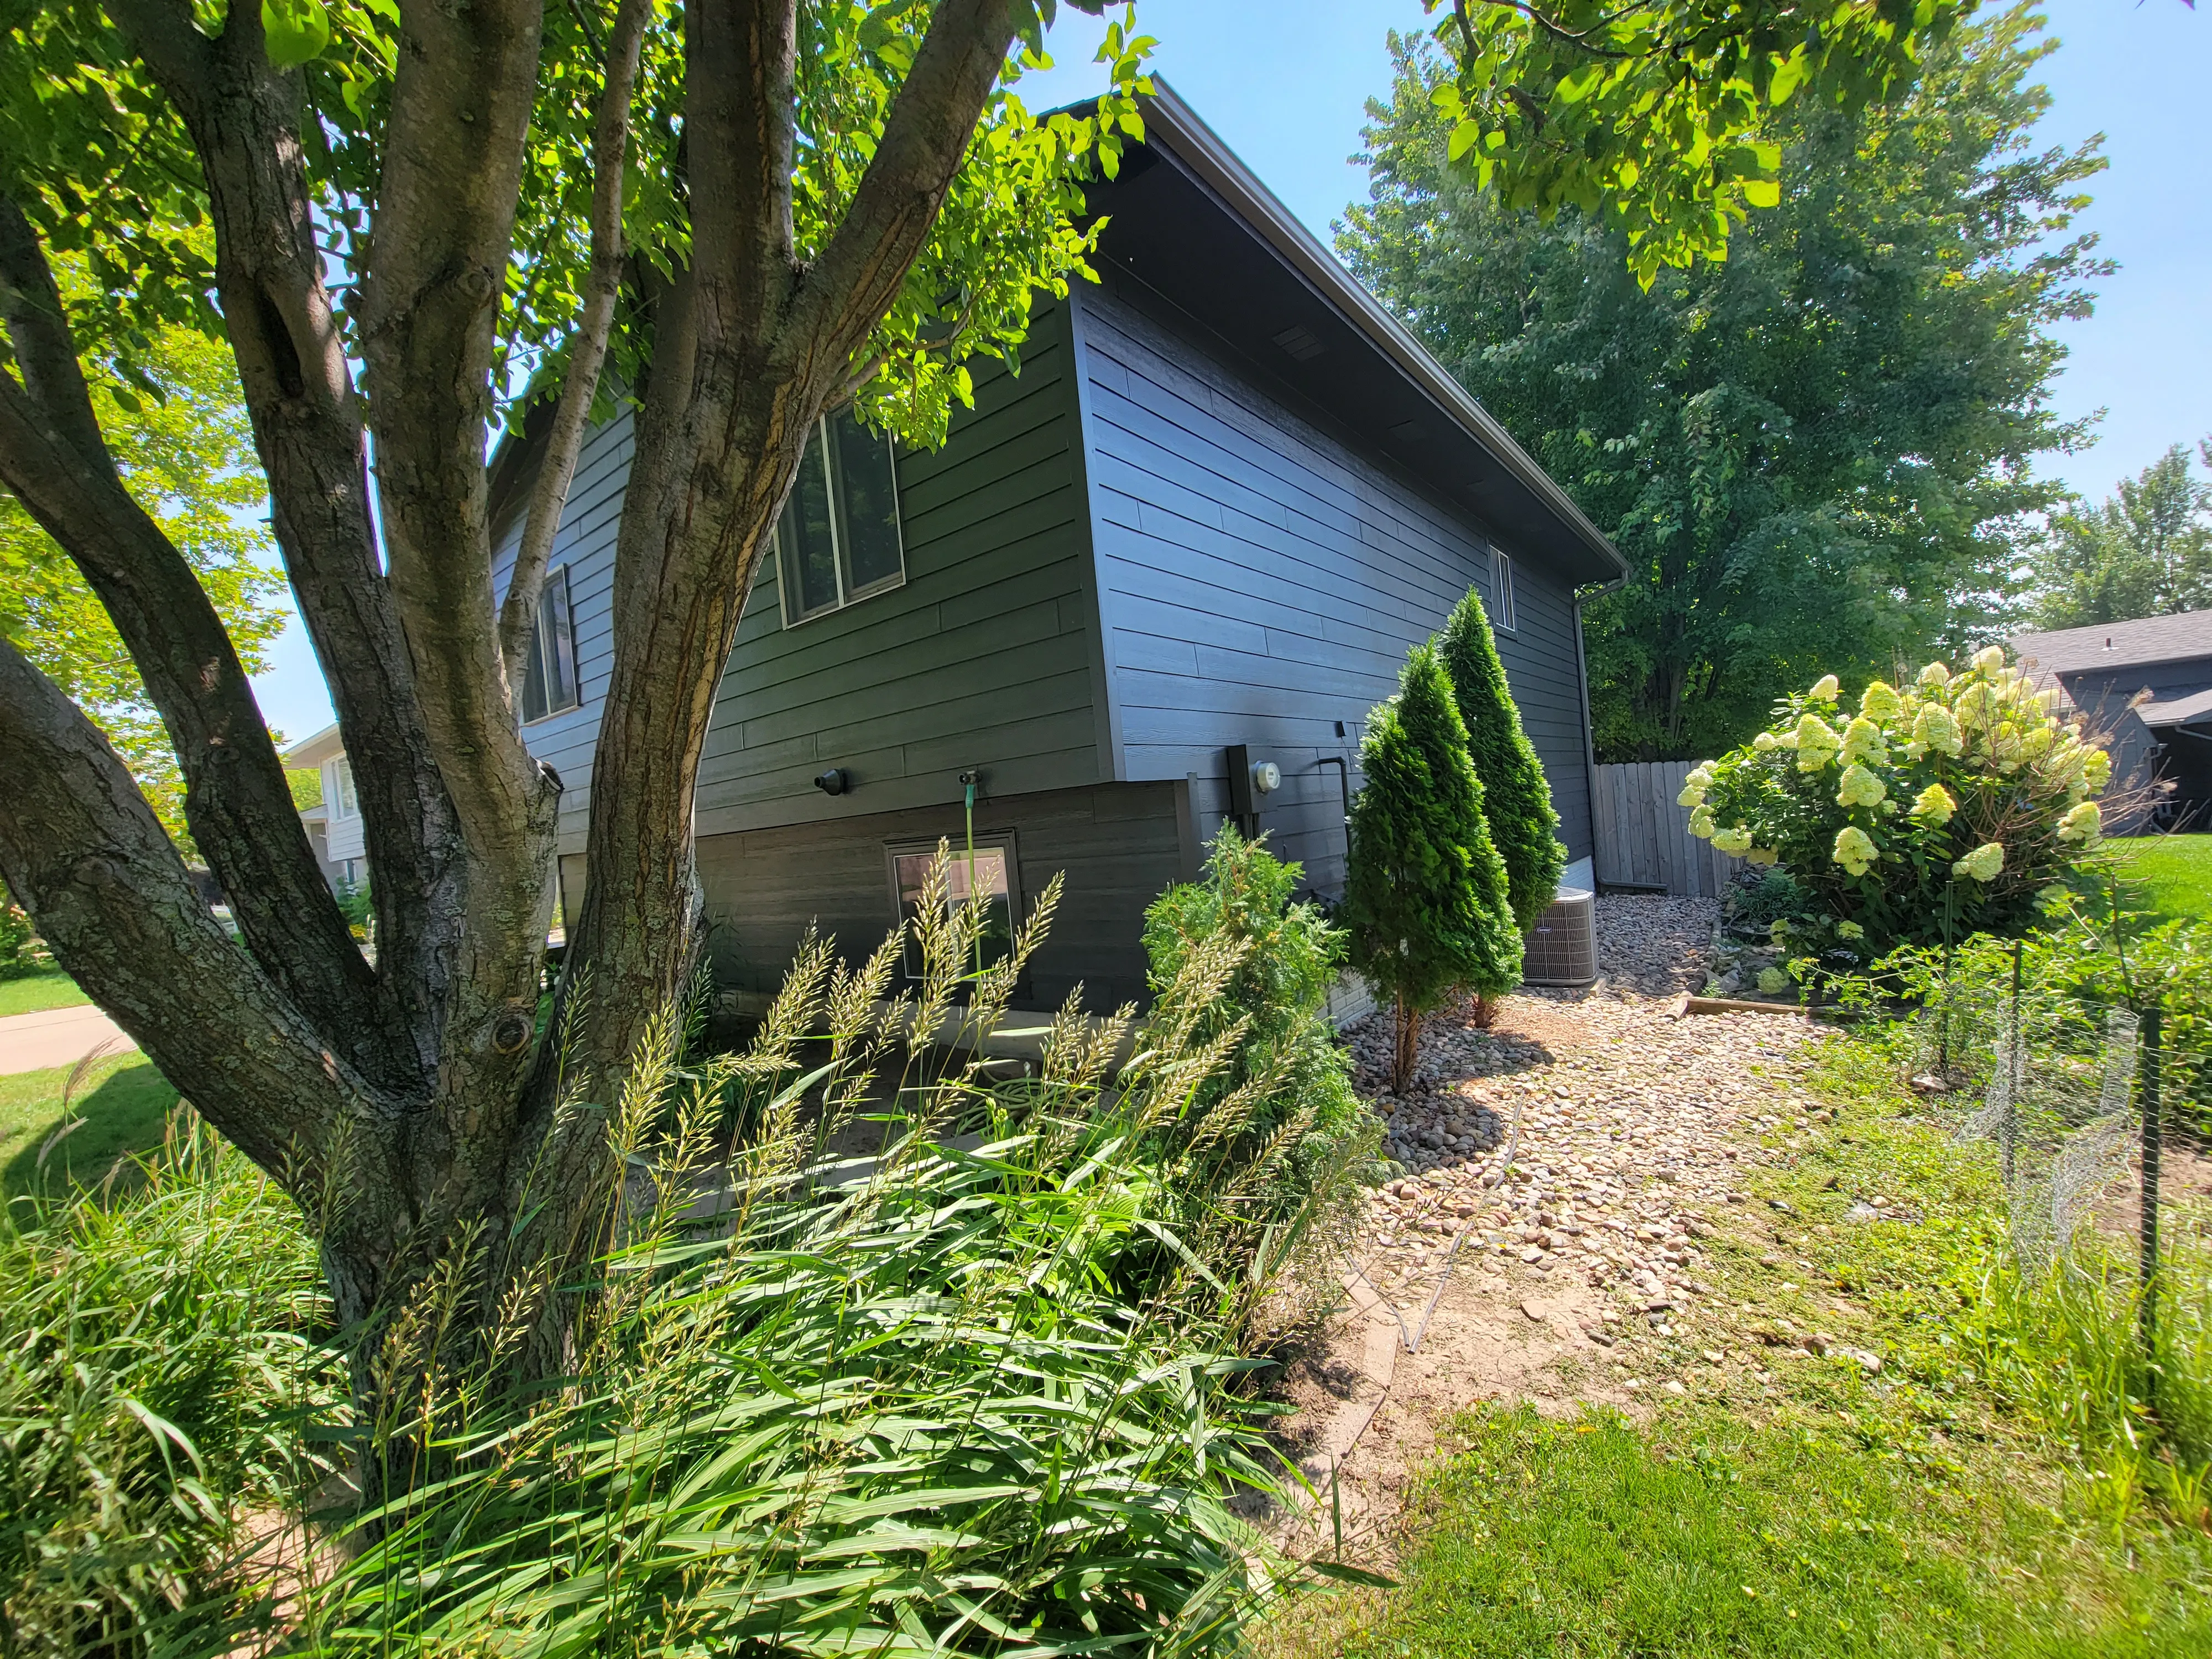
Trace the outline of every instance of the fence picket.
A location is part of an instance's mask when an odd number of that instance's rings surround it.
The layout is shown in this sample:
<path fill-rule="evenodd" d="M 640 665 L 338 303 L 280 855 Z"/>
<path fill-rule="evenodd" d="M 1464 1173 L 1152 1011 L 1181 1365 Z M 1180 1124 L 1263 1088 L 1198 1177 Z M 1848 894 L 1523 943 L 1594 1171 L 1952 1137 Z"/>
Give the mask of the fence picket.
<path fill-rule="evenodd" d="M 1675 804 L 1692 764 L 1687 762 L 1602 764 L 1595 769 L 1593 826 L 1596 839 L 1595 863 L 1600 881 L 1664 886 L 1672 896 L 1718 896 L 1744 860 L 1723 854 L 1688 833 L 1689 810 Z"/>

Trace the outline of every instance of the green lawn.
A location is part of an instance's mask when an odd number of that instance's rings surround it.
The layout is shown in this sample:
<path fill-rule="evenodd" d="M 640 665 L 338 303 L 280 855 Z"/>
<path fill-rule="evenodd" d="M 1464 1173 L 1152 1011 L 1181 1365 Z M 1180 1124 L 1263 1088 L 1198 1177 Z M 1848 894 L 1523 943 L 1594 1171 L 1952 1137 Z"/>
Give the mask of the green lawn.
<path fill-rule="evenodd" d="M 15 978 L 0 979 L 0 1018 L 50 1009 L 85 1004 L 90 1000 L 67 975 L 57 969 Z"/>
<path fill-rule="evenodd" d="M 2124 876 L 2137 885 L 2156 911 L 2169 917 L 2212 920 L 2212 834 L 2187 834 L 2117 840 L 2106 844 L 2121 860 Z"/>
<path fill-rule="evenodd" d="M 179 1096 L 150 1062 L 134 1054 L 116 1056 L 88 1067 L 69 1102 L 69 1114 L 84 1121 L 56 1146 L 48 1162 L 47 1179 L 97 1182 L 124 1153 L 147 1150 L 161 1144 L 166 1116 Z M 40 1147 L 64 1120 L 64 1101 L 73 1067 L 0 1075 L 0 1189 L 11 1195 L 28 1188 L 38 1180 L 37 1161 Z"/>

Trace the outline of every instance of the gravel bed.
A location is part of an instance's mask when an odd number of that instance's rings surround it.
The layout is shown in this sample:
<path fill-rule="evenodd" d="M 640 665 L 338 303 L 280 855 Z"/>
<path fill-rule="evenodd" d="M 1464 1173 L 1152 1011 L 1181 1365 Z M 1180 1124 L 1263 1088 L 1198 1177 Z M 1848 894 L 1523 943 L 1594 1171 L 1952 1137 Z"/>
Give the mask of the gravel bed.
<path fill-rule="evenodd" d="M 1440 1268 L 1455 1235 L 1466 1231 L 1460 1258 L 1486 1251 L 1541 1279 L 1599 1285 L 1662 1324 L 1667 1311 L 1698 1295 L 1699 1242 L 1720 1206 L 1744 1202 L 1740 1172 L 1759 1156 L 1754 1135 L 1826 1117 L 1799 1091 L 1818 1030 L 1796 1017 L 1750 1013 L 1674 1018 L 1675 999 L 1698 986 L 1718 906 L 1712 901 L 1606 896 L 1597 902 L 1602 980 L 1586 992 L 1525 992 L 1505 1000 L 1493 1031 L 1476 1030 L 1462 1006 L 1424 1022 L 1417 1084 L 1401 1097 L 1379 1086 L 1388 1073 L 1389 1019 L 1378 1015 L 1349 1031 L 1363 1091 L 1388 1124 L 1387 1150 L 1409 1170 L 1375 1195 L 1358 1256 L 1386 1291 Z"/>

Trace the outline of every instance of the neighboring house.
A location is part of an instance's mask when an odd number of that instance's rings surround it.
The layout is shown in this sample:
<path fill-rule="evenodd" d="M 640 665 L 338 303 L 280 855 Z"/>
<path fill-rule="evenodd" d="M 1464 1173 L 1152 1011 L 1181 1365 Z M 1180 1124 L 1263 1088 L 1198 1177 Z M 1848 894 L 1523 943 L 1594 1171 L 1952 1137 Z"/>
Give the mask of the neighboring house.
<path fill-rule="evenodd" d="M 2124 813 L 2107 827 L 2120 834 L 2148 829 L 2212 828 L 2212 610 L 2015 636 L 2011 644 L 2024 669 L 2043 684 L 2057 684 L 2069 703 L 2087 715 L 2091 730 L 2106 734 L 2114 761 L 2112 788 L 2118 799 L 2139 801 L 2149 787 L 2159 793 L 2155 804 Z"/>
<path fill-rule="evenodd" d="M 321 780 L 321 801 L 301 813 L 316 856 L 335 892 L 358 884 L 366 878 L 367 872 L 362 823 L 351 768 L 344 754 L 338 726 L 333 725 L 285 750 L 283 762 L 288 769 L 315 769 Z"/>
<path fill-rule="evenodd" d="M 1018 375 L 982 368 L 941 450 L 897 449 L 840 415 L 822 424 L 740 625 L 705 750 L 696 793 L 697 855 L 720 983 L 750 994 L 774 988 L 810 921 L 862 955 L 911 907 L 931 848 L 974 832 L 977 885 L 1012 916 L 1061 872 L 1066 885 L 1049 942 L 1033 961 L 1023 1000 L 1053 1006 L 1079 981 L 1094 1011 L 1146 996 L 1142 911 L 1167 884 L 1199 875 L 1206 842 L 1235 812 L 1328 896 L 1340 893 L 1363 720 L 1394 688 L 1404 657 L 1472 586 L 1488 605 L 1517 702 L 1551 780 L 1574 882 L 1589 884 L 1591 769 L 1577 591 L 1622 577 L 1620 556 L 1559 489 L 1170 93 L 1147 104 L 1147 142 L 1091 199 L 1110 218 L 1096 264 L 1103 281 L 1037 304 Z M 589 437 L 557 536 L 526 697 L 526 740 L 564 779 L 560 872 L 566 906 L 579 901 L 592 752 L 611 660 L 611 569 L 632 438 L 626 415 Z M 528 430 L 496 458 L 492 481 L 499 585 L 511 564 L 538 448 Z"/>

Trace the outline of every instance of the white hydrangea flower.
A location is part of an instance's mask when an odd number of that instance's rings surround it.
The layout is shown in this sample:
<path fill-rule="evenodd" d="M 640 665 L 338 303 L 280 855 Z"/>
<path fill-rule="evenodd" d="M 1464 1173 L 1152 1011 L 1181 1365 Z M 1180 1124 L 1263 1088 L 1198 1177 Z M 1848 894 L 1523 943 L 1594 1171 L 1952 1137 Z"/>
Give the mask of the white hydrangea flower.
<path fill-rule="evenodd" d="M 1885 723 L 1897 720 L 1902 709 L 1902 702 L 1896 690 L 1883 681 L 1877 679 L 1869 684 L 1863 695 L 1860 704 L 1860 715 L 1871 720 Z"/>
<path fill-rule="evenodd" d="M 1687 827 L 1692 835 L 1699 838 L 1707 838 L 1714 835 L 1716 825 L 1711 808 L 1701 804 L 1692 812 Z"/>
<path fill-rule="evenodd" d="M 1887 797 L 1887 787 L 1877 774 L 1863 764 L 1855 763 L 1848 767 L 1844 775 L 1836 799 L 1838 804 L 1847 808 L 1878 806 Z"/>
<path fill-rule="evenodd" d="M 1807 772 L 1820 771 L 1832 760 L 1841 747 L 1841 737 L 1818 715 L 1808 711 L 1802 715 L 1794 733 L 1799 769 Z"/>
<path fill-rule="evenodd" d="M 1952 676 L 1946 664 L 1936 660 L 1925 665 L 1917 677 L 1918 684 L 1923 687 L 1940 688 L 1947 684 Z"/>
<path fill-rule="evenodd" d="M 1930 783 L 1917 797 L 1911 810 L 1914 817 L 1936 827 L 1948 823 L 1957 810 L 1957 801 L 1941 784 Z"/>
<path fill-rule="evenodd" d="M 1840 694 L 1840 683 L 1835 675 L 1828 674 L 1824 676 L 1814 684 L 1808 695 L 1815 701 L 1834 702 Z"/>
<path fill-rule="evenodd" d="M 1712 844 L 1716 849 L 1729 856 L 1741 856 L 1750 850 L 1753 839 L 1752 832 L 1747 825 L 1738 824 L 1717 832 L 1712 836 Z"/>
<path fill-rule="evenodd" d="M 1832 860 L 1854 878 L 1863 876 L 1878 859 L 1878 850 L 1870 837 L 1857 826 L 1847 826 L 1836 836 L 1832 853 Z"/>
<path fill-rule="evenodd" d="M 2001 873 L 2004 866 L 2004 848 L 2000 842 L 1985 842 L 1954 864 L 1953 872 L 1954 878 L 1969 878 L 1984 884 Z"/>
<path fill-rule="evenodd" d="M 2097 802 L 2084 800 L 2071 809 L 2060 821 L 2058 834 L 2061 841 L 2081 842 L 2085 845 L 2094 845 L 2101 836 L 2101 812 Z"/>
<path fill-rule="evenodd" d="M 2005 653 L 2002 646 L 1991 645 L 1975 653 L 1972 661 L 1973 670 L 1985 676 L 1996 676 L 2005 666 Z"/>
<path fill-rule="evenodd" d="M 1954 757 L 1962 752 L 1963 738 L 1957 722 L 1950 711 L 1938 704 L 1931 703 L 1923 706 L 1917 714 L 1912 730 L 1912 741 L 1924 752 L 1938 752 Z"/>

